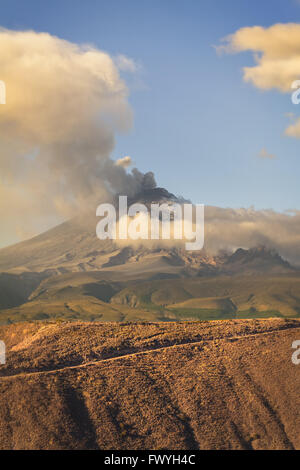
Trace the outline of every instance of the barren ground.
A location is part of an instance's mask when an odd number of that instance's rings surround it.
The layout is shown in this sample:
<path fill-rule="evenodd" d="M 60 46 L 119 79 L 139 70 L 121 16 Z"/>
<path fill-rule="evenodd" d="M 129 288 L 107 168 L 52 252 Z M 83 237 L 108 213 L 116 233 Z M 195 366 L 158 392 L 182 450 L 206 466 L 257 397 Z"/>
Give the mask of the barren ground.
<path fill-rule="evenodd" d="M 292 342 L 300 338 L 300 320 L 271 319 L 267 320 L 236 320 L 204 322 L 154 323 L 22 323 L 0 327 L 0 337 L 7 345 L 7 364 L 0 367 L 0 449 L 230 449 L 300 449 L 300 367 L 292 364 Z"/>

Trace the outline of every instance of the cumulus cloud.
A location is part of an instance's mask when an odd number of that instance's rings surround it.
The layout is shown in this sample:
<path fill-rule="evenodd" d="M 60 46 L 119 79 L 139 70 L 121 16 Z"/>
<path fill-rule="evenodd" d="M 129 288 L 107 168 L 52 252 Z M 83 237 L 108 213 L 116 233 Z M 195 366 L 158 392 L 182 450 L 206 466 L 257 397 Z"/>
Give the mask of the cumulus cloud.
<path fill-rule="evenodd" d="M 276 157 L 275 155 L 270 153 L 264 148 L 262 148 L 258 155 L 259 158 L 266 159 L 275 159 Z"/>
<path fill-rule="evenodd" d="M 5 221 L 7 233 L 15 233 L 26 225 L 26 231 L 36 232 L 45 227 L 42 220 L 52 223 L 60 217 L 68 216 L 85 206 L 94 207 L 101 199 L 108 198 L 110 194 L 121 192 L 125 194 L 140 191 L 140 182 L 131 174 L 126 173 L 124 166 L 116 166 L 110 157 L 114 144 L 116 133 L 126 132 L 132 126 L 132 112 L 128 103 L 128 90 L 112 57 L 92 46 L 75 44 L 44 33 L 29 31 L 18 32 L 0 29 L 0 47 L 1 79 L 6 83 L 6 105 L 0 106 L 0 219 Z M 122 55 L 121 63 L 130 65 L 131 61 Z"/>
<path fill-rule="evenodd" d="M 294 23 L 276 24 L 270 27 L 266 28 L 260 26 L 246 27 L 240 29 L 233 34 L 228 36 L 223 40 L 224 44 L 217 48 L 217 50 L 229 53 L 236 53 L 244 51 L 252 51 L 256 65 L 251 67 L 244 67 L 244 80 L 251 83 L 261 89 L 268 90 L 274 88 L 282 92 L 291 92 L 291 83 L 299 77 L 300 63 L 300 24 Z"/>
<path fill-rule="evenodd" d="M 276 24 L 266 28 L 260 26 L 246 27 L 240 29 L 233 34 L 223 39 L 223 45 L 216 48 L 218 52 L 236 53 L 244 51 L 252 51 L 255 63 L 254 66 L 243 68 L 243 77 L 245 81 L 251 83 L 258 88 L 264 90 L 276 89 L 284 93 L 291 93 L 295 81 L 300 78 L 300 24 L 296 23 L 288 23 L 286 24 Z M 285 133 L 287 136 L 300 138 L 300 118 L 286 129 Z"/>

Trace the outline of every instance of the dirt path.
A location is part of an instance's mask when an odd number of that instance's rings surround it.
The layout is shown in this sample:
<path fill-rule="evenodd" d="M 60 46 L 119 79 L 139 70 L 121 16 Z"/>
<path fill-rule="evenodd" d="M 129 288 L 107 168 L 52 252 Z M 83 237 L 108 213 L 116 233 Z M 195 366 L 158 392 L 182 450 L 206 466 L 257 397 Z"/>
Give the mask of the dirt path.
<path fill-rule="evenodd" d="M 237 335 L 226 335 L 222 337 L 210 338 L 194 341 L 185 341 L 179 344 L 173 344 L 165 346 L 159 346 L 146 350 L 122 354 L 93 361 L 89 361 L 84 363 L 70 365 L 46 370 L 38 371 L 24 372 L 2 376 L 0 376 L 0 381 L 14 377 L 20 377 L 25 376 L 27 377 L 45 374 L 54 374 L 57 372 L 61 372 L 74 369 L 79 369 L 103 364 L 128 358 L 131 358 L 139 356 L 148 355 L 154 352 L 171 349 L 171 348 L 178 349 L 190 346 L 213 342 L 224 341 L 235 341 L 248 338 L 262 336 L 268 336 L 278 332 L 299 329 L 300 331 L 300 326 L 292 325 L 283 325 L 282 327 L 276 328 L 261 332 Z"/>

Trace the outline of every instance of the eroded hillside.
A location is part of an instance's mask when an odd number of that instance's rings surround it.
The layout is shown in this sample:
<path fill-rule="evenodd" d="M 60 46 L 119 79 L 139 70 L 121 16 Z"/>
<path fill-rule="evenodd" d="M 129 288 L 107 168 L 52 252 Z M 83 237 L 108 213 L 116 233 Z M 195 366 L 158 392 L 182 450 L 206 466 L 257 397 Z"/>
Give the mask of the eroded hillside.
<path fill-rule="evenodd" d="M 159 323 L 23 323 L 0 327 L 0 336 L 7 344 L 7 364 L 0 367 L 0 448 L 5 449 L 209 449 L 300 449 L 299 427 L 300 423 L 300 376 L 298 368 L 291 362 L 292 342 L 300 338 L 300 321 L 294 320 L 273 319 L 269 320 L 242 320 L 203 322 Z"/>

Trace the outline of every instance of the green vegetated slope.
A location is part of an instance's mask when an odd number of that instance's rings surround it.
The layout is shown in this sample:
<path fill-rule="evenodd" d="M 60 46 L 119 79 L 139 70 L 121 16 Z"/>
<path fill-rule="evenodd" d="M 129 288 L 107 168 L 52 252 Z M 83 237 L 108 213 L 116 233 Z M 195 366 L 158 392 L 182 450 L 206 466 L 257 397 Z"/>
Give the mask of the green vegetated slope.
<path fill-rule="evenodd" d="M 283 275 L 278 277 L 257 276 L 200 278 L 158 281 L 142 283 L 137 283 L 122 290 L 111 299 L 112 303 L 140 306 L 150 306 L 155 309 L 158 305 L 168 311 L 168 317 L 205 319 L 220 318 L 249 318 L 274 316 L 293 317 L 299 316 L 300 310 L 300 275 Z"/>
<path fill-rule="evenodd" d="M 19 321 L 58 319 L 98 321 L 144 321 L 206 320 L 238 318 L 298 317 L 300 313 L 300 276 L 296 274 L 275 276 L 231 276 L 204 278 L 167 279 L 147 281 L 114 281 L 107 279 L 106 273 L 96 272 L 78 272 L 53 276 L 42 280 L 39 286 L 31 292 L 26 302 L 0 310 L 0 323 L 7 323 Z"/>
<path fill-rule="evenodd" d="M 106 281 L 103 274 L 99 272 L 90 272 L 86 273 L 70 273 L 51 277 L 43 280 L 40 284 L 29 296 L 26 302 L 14 307 L 0 310 L 0 323 L 3 324 L 29 320 L 46 320 L 50 319 L 96 321 L 133 321 L 150 320 L 148 321 L 160 320 L 159 311 L 155 313 L 152 309 L 140 308 L 133 308 L 128 305 L 115 305 L 110 303 L 110 299 L 123 287 L 120 283 L 111 281 Z"/>

